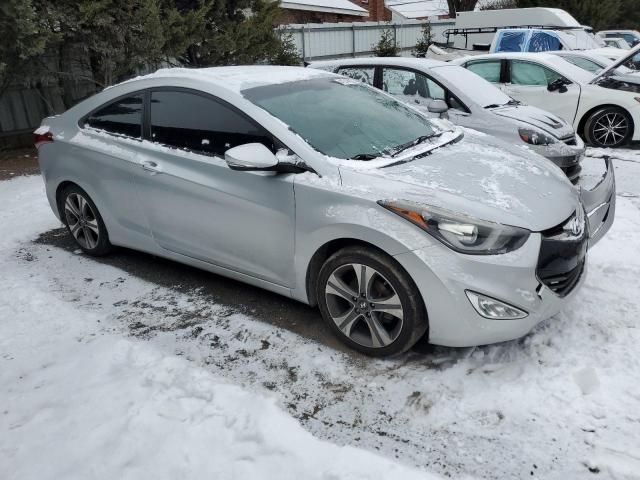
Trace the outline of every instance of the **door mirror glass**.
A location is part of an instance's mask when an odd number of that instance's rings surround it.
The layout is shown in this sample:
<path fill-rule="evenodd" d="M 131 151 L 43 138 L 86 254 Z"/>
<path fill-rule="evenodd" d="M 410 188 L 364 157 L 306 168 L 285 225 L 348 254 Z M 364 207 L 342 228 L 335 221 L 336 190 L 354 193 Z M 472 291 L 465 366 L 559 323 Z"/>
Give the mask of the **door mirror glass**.
<path fill-rule="evenodd" d="M 430 113 L 441 114 L 445 113 L 449 110 L 448 106 L 444 100 L 438 99 L 433 99 L 435 100 L 431 100 L 428 104 L 428 110 Z"/>
<path fill-rule="evenodd" d="M 257 171 L 274 171 L 279 163 L 277 157 L 266 147 L 260 143 L 249 143 L 231 148 L 225 152 L 225 160 L 230 169 L 234 170 Z"/>

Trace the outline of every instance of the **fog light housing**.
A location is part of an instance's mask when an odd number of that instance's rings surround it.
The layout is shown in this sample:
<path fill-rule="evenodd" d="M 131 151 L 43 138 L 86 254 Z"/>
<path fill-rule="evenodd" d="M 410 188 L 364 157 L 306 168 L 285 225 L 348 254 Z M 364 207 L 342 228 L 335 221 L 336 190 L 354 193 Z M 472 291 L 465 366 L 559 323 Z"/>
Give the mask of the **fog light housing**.
<path fill-rule="evenodd" d="M 482 294 L 467 290 L 465 292 L 470 302 L 474 308 L 482 317 L 493 320 L 512 320 L 524 318 L 528 316 L 527 312 L 508 304 Z"/>

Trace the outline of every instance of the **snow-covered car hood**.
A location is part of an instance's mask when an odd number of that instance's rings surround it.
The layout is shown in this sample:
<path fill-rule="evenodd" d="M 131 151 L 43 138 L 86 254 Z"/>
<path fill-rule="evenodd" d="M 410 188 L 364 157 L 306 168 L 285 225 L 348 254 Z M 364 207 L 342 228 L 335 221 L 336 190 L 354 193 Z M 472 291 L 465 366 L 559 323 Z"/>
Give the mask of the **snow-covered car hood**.
<path fill-rule="evenodd" d="M 479 219 L 526 228 L 532 231 L 541 231 L 558 225 L 574 212 L 579 202 L 578 194 L 561 170 L 543 157 L 522 148 L 513 146 L 489 136 L 466 133 L 464 140 L 437 148 L 423 157 L 387 167 L 363 170 L 350 168 L 345 165 L 340 168 L 343 186 L 378 200 L 403 200 L 444 208 Z"/>
<path fill-rule="evenodd" d="M 537 127 L 559 139 L 565 138 L 575 134 L 573 127 L 563 120 L 556 116 L 539 108 L 527 105 L 512 105 L 499 107 L 491 110 L 494 114 L 505 117 Z"/>

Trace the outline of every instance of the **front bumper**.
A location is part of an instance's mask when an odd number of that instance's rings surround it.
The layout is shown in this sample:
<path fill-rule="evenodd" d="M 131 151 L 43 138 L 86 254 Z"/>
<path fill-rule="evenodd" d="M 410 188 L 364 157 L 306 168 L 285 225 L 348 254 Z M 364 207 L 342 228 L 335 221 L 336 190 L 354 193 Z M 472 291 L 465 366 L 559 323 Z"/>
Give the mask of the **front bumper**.
<path fill-rule="evenodd" d="M 443 246 L 435 245 L 395 256 L 413 278 L 424 299 L 429 321 L 429 343 L 454 347 L 463 347 L 481 345 L 516 339 L 525 335 L 537 324 L 557 314 L 576 294 L 586 275 L 586 267 L 570 292 L 563 297 L 556 294 L 539 281 L 536 274 L 542 236 L 533 232 L 527 242 L 518 250 L 504 255 L 486 256 L 477 256 L 457 254 Z M 515 320 L 490 320 L 479 315 L 466 297 L 465 290 L 471 290 L 510 304 L 529 313 L 526 318 Z"/>
<path fill-rule="evenodd" d="M 608 231 L 614 222 L 616 201 L 616 189 L 615 176 L 612 161 L 608 156 L 602 159 L 596 158 L 589 158 L 589 164 L 585 166 L 585 171 L 577 185 L 580 190 L 581 199 L 586 211 L 589 236 L 589 247 L 595 245 Z"/>

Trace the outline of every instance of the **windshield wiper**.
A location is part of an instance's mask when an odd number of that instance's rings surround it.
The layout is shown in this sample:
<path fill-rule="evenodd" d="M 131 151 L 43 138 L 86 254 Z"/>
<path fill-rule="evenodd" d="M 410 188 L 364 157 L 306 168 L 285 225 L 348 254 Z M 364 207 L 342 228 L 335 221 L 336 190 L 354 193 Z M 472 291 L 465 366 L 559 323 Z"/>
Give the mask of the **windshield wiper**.
<path fill-rule="evenodd" d="M 378 155 L 370 153 L 360 153 L 351 157 L 350 158 L 350 159 L 355 160 L 365 160 L 363 161 L 372 160 L 379 157 L 378 156 Z"/>
<path fill-rule="evenodd" d="M 390 155 L 393 158 L 405 151 L 417 145 L 433 138 L 439 137 L 445 132 L 439 132 L 433 134 L 420 136 L 414 140 L 398 146 L 394 148 L 394 153 Z"/>

